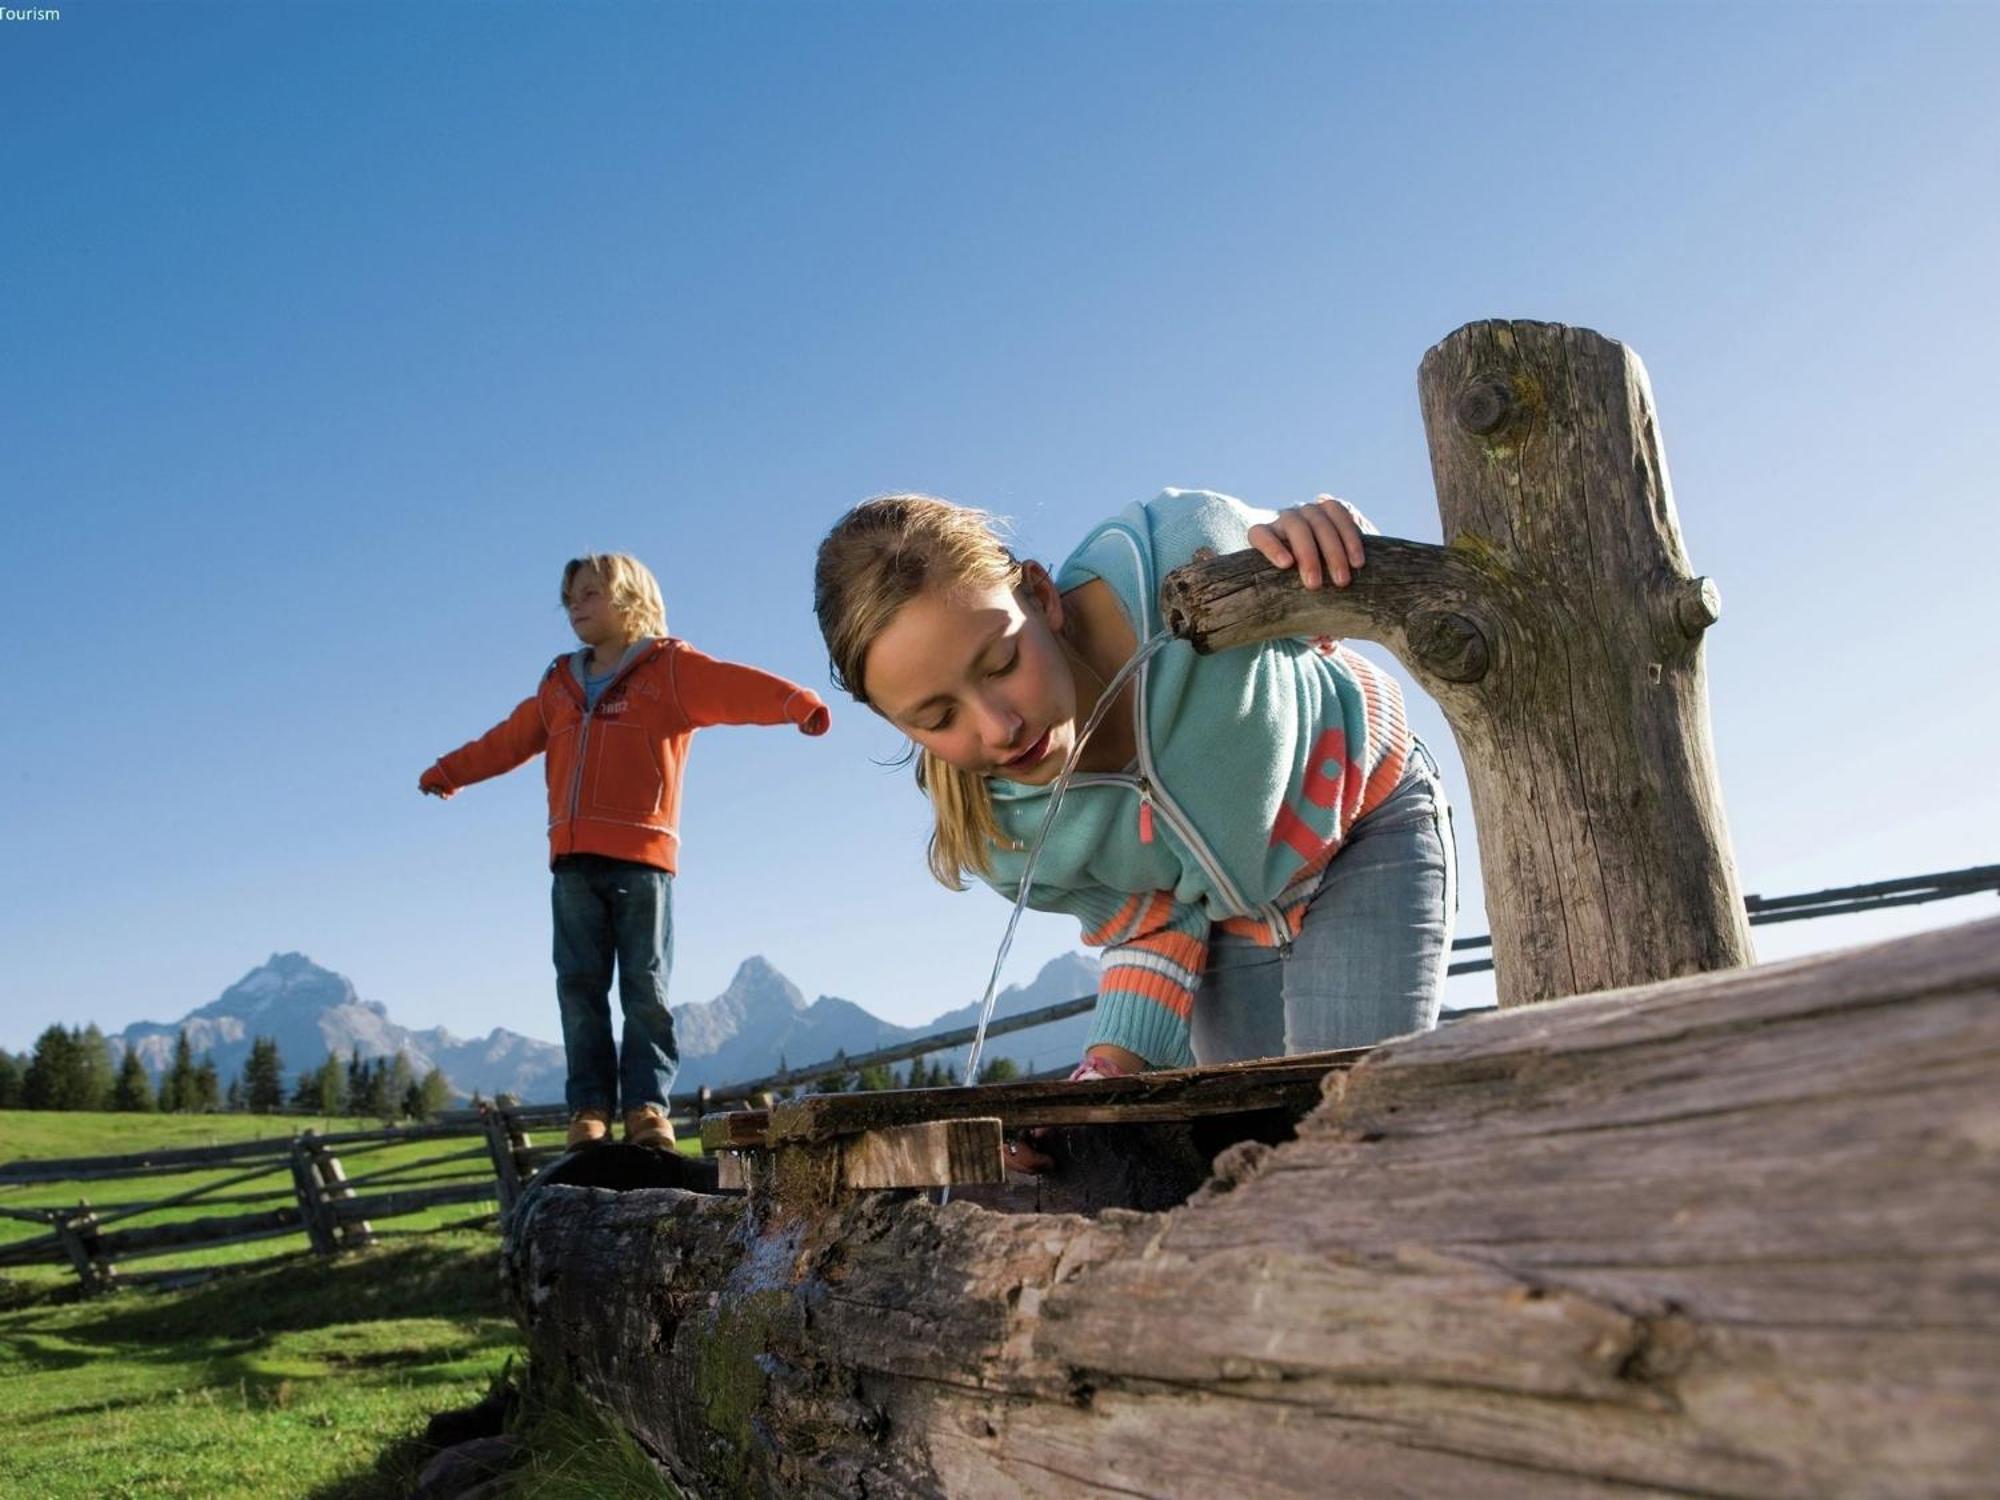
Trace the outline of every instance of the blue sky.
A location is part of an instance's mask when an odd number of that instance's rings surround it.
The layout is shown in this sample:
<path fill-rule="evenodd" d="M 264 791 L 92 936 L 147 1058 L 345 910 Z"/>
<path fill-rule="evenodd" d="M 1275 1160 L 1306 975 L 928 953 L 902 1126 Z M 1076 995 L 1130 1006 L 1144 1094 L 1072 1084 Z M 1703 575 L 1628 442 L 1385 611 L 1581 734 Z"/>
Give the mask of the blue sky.
<path fill-rule="evenodd" d="M 440 806 L 413 790 L 422 766 L 504 715 L 568 638 L 553 597 L 563 559 L 589 549 L 633 550 L 659 573 L 677 634 L 827 690 L 808 594 L 812 547 L 847 504 L 887 488 L 923 487 L 1013 515 L 1025 551 L 1055 561 L 1096 518 L 1173 483 L 1279 504 L 1333 488 L 1399 535 L 1438 536 L 1413 377 L 1423 350 L 1466 320 L 1499 315 L 1585 324 L 1630 343 L 1649 365 L 1690 556 L 1725 592 L 1709 651 L 1717 752 L 1745 890 L 1774 893 L 1999 860 L 1990 563 L 2000 159 L 2000 12 L 1984 6 L 232 4 L 64 4 L 60 20 L 0 25 L 9 146 L 0 157 L 0 579 L 15 706 L 0 722 L 0 1045 L 22 1048 L 48 1023 L 174 1018 L 278 950 L 302 949 L 412 1024 L 554 1036 L 538 772 L 529 768 Z M 697 739 L 685 808 L 675 998 L 709 999 L 747 954 L 906 1024 L 978 998 L 1007 910 L 990 893 L 946 894 L 923 874 L 924 813 L 883 725 L 838 702 L 831 736 L 724 728 Z M 1766 957 L 1991 913 L 1990 899 L 1761 932 Z M 1074 945 L 1070 923 L 1030 918 L 1008 977 Z M 1465 804 L 1449 732 L 1419 709 Z M 1465 932 L 1486 928 L 1470 849 Z"/>

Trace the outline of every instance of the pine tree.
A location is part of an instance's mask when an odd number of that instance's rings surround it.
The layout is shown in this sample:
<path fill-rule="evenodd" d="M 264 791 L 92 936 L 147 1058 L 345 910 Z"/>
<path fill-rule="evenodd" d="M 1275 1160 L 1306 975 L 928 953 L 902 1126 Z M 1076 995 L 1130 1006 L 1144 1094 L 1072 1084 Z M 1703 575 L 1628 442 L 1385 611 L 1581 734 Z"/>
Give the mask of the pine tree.
<path fill-rule="evenodd" d="M 82 1056 L 81 1033 L 52 1024 L 38 1037 L 24 1076 L 23 1103 L 26 1108 L 46 1110 L 73 1110 L 87 1108 L 88 1080 L 87 1066 Z"/>
<path fill-rule="evenodd" d="M 395 1103 L 389 1093 L 390 1070 L 387 1059 L 378 1058 L 369 1063 L 362 1063 L 360 1071 L 361 1076 L 359 1097 L 350 1097 L 348 1104 L 350 1112 L 359 1116 L 387 1120 L 392 1117 Z"/>
<path fill-rule="evenodd" d="M 315 1094 L 308 1104 L 326 1117 L 340 1114 L 344 1103 L 344 1071 L 337 1056 L 329 1054 L 315 1074 Z"/>
<path fill-rule="evenodd" d="M 277 1042 L 272 1038 L 260 1036 L 254 1038 L 242 1074 L 242 1096 L 245 1106 L 253 1113 L 266 1114 L 275 1112 L 283 1103 L 283 1083 L 282 1062 Z"/>
<path fill-rule="evenodd" d="M 1021 1071 L 1017 1063 L 1011 1058 L 1002 1057 L 992 1059 L 981 1066 L 978 1082 L 983 1084 L 1004 1082 L 1017 1079 Z"/>
<path fill-rule="evenodd" d="M 9 1051 L 0 1048 L 0 1109 L 13 1109 L 22 1107 L 22 1096 L 24 1065 L 22 1061 Z"/>
<path fill-rule="evenodd" d="M 241 1075 L 230 1080 L 225 1093 L 223 1107 L 227 1113 L 243 1113 L 246 1108 L 246 1093 Z"/>
<path fill-rule="evenodd" d="M 358 1116 L 367 1113 L 366 1108 L 368 1077 L 368 1065 L 362 1060 L 357 1044 L 352 1046 L 346 1069 L 343 1103 L 347 1113 Z"/>
<path fill-rule="evenodd" d="M 407 1116 L 412 1115 L 409 1106 L 412 1092 L 417 1086 L 417 1077 L 406 1053 L 399 1050 L 389 1071 L 384 1090 L 384 1113 L 395 1111 Z"/>
<path fill-rule="evenodd" d="M 218 1070 L 211 1053 L 205 1052 L 201 1061 L 194 1069 L 192 1085 L 192 1101 L 188 1107 L 195 1113 L 210 1113 L 219 1109 L 222 1102 L 222 1091 Z"/>
<path fill-rule="evenodd" d="M 77 1037 L 77 1054 L 79 1098 L 73 1109 L 102 1110 L 109 1107 L 114 1071 L 110 1047 L 101 1029 L 94 1023 L 89 1023 Z"/>
<path fill-rule="evenodd" d="M 448 1080 L 438 1067 L 433 1066 L 424 1076 L 418 1086 L 419 1108 L 416 1118 L 428 1120 L 450 1105 L 452 1093 Z"/>
<path fill-rule="evenodd" d="M 159 1095 L 160 1109 L 165 1112 L 188 1112 L 197 1107 L 195 1097 L 195 1071 L 190 1040 L 183 1029 L 178 1035 L 171 1065 L 160 1086 Z"/>
<path fill-rule="evenodd" d="M 313 1111 L 319 1109 L 319 1092 L 320 1070 L 310 1070 L 299 1073 L 288 1103 L 294 1110 Z"/>
<path fill-rule="evenodd" d="M 127 1048 L 121 1061 L 112 1092 L 111 1109 L 121 1112 L 150 1112 L 156 1107 L 151 1079 L 143 1065 L 135 1048 Z"/>

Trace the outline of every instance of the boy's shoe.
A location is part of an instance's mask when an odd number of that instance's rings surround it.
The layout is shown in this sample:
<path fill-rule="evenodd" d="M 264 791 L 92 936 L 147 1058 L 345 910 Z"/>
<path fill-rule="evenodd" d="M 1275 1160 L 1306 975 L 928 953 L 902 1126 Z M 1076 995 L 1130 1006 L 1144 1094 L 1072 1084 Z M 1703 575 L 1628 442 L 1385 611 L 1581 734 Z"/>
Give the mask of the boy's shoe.
<path fill-rule="evenodd" d="M 602 1144 L 609 1140 L 611 1119 L 608 1111 L 585 1109 L 574 1112 L 569 1123 L 566 1138 L 566 1148 L 574 1149 Z"/>
<path fill-rule="evenodd" d="M 627 1144 L 657 1149 L 672 1150 L 676 1149 L 676 1137 L 672 1126 L 665 1113 L 656 1106 L 649 1105 L 625 1113 L 625 1137 Z"/>

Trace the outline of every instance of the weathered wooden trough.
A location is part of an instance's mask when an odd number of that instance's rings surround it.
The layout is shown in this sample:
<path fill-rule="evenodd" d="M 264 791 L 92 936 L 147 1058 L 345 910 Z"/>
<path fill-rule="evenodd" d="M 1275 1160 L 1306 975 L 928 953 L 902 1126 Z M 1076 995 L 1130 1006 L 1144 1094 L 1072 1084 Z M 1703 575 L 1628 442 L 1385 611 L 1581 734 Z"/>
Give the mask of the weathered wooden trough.
<path fill-rule="evenodd" d="M 1502 1010 L 1371 1050 L 1096 1082 L 809 1098 L 704 1123 L 738 1193 L 618 1185 L 612 1157 L 595 1181 L 532 1183 L 509 1218 L 504 1274 L 541 1369 L 567 1371 L 696 1496 L 1994 1496 L 2000 1486 L 2000 921 L 1846 953 L 1753 970 L 1708 743 L 1698 644 L 1717 607 L 1682 555 L 1642 369 L 1610 340 L 1547 324 L 1475 324 L 1430 352 L 1421 379 L 1447 545 L 1378 541 L 1352 590 L 1309 596 L 1245 558 L 1219 559 L 1169 581 L 1165 600 L 1184 634 L 1211 647 L 1278 633 L 1347 633 L 1387 643 L 1442 704 L 1466 754 L 1478 819 Z M 1003 1136 L 1031 1129 L 1058 1165 L 1040 1178 L 1004 1171 Z"/>

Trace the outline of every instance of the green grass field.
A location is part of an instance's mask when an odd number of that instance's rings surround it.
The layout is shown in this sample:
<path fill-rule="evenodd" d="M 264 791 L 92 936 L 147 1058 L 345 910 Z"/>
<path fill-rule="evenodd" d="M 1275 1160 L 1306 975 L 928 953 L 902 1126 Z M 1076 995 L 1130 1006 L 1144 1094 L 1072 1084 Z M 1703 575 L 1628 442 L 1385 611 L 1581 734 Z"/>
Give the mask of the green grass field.
<path fill-rule="evenodd" d="M 246 1116 L 161 1116 L 0 1110 L 0 1161 L 122 1154 L 150 1148 L 186 1148 L 259 1140 L 285 1141 L 304 1128 L 326 1133 L 379 1129 L 378 1121 Z M 15 1210 L 74 1206 L 85 1199 L 103 1219 L 136 1204 L 173 1198 L 241 1175 L 259 1165 L 252 1162 L 125 1180 L 0 1186 L 0 1208 Z M 349 1179 L 390 1171 L 403 1180 L 378 1189 L 363 1183 L 357 1192 L 391 1191 L 454 1177 L 491 1179 L 491 1159 L 477 1136 L 388 1144 L 360 1143 L 335 1148 Z M 228 1202 L 212 1196 L 105 1224 L 106 1231 L 260 1213 L 296 1203 L 290 1170 L 282 1158 L 262 1175 L 220 1188 Z M 235 1245 L 150 1256 L 121 1265 L 121 1271 L 146 1273 L 252 1261 L 307 1249 L 306 1235 L 301 1231 Z M 497 1212 L 497 1200 L 490 1198 L 435 1207 L 375 1223 L 377 1235 L 391 1239 L 475 1220 Z M 66 1263 L 0 1272 L 29 1285 L 48 1286 L 76 1279 Z M 46 1226 L 0 1216 L 0 1247 L 47 1234 Z"/>
<path fill-rule="evenodd" d="M 0 1492 L 56 1500 L 91 1497 L 311 1497 L 349 1500 L 406 1495 L 428 1452 L 416 1441 L 431 1413 L 476 1403 L 520 1347 L 518 1331 L 500 1303 L 495 1237 L 458 1230 L 354 1253 L 231 1275 L 179 1292 L 127 1291 L 89 1301 L 44 1299 L 0 1313 Z"/>
<path fill-rule="evenodd" d="M 125 1290 L 83 1301 L 67 1264 L 0 1271 L 0 1494 L 62 1500 L 108 1497 L 243 1497 L 247 1500 L 380 1500 L 406 1495 L 431 1451 L 420 1439 L 431 1414 L 475 1404 L 523 1351 L 518 1331 L 501 1301 L 494 1227 L 437 1229 L 493 1210 L 475 1201 L 383 1221 L 380 1244 L 322 1260 L 305 1251 L 303 1235 L 135 1261 L 140 1270 L 256 1260 L 291 1251 L 285 1259 L 176 1291 Z M 373 1122 L 229 1116 L 189 1117 L 0 1112 L 0 1162 L 132 1152 L 373 1127 Z M 670 1494 L 631 1443 L 574 1399 L 530 1408 L 522 1419 L 527 1455 L 509 1494 L 657 1498 Z M 123 1181 L 0 1187 L 0 1207 L 70 1206 L 86 1195 L 97 1209 L 160 1198 L 243 1171 L 241 1166 Z M 399 1142 L 366 1154 L 341 1154 L 350 1176 L 393 1169 L 422 1179 L 481 1169 L 477 1159 L 424 1167 L 424 1160 L 477 1146 L 477 1141 Z M 254 1211 L 293 1201 L 289 1171 L 226 1188 L 231 1195 L 267 1192 L 268 1202 L 186 1205 L 135 1218 L 137 1225 Z M 0 1245 L 46 1232 L 39 1226 L 0 1217 Z"/>

